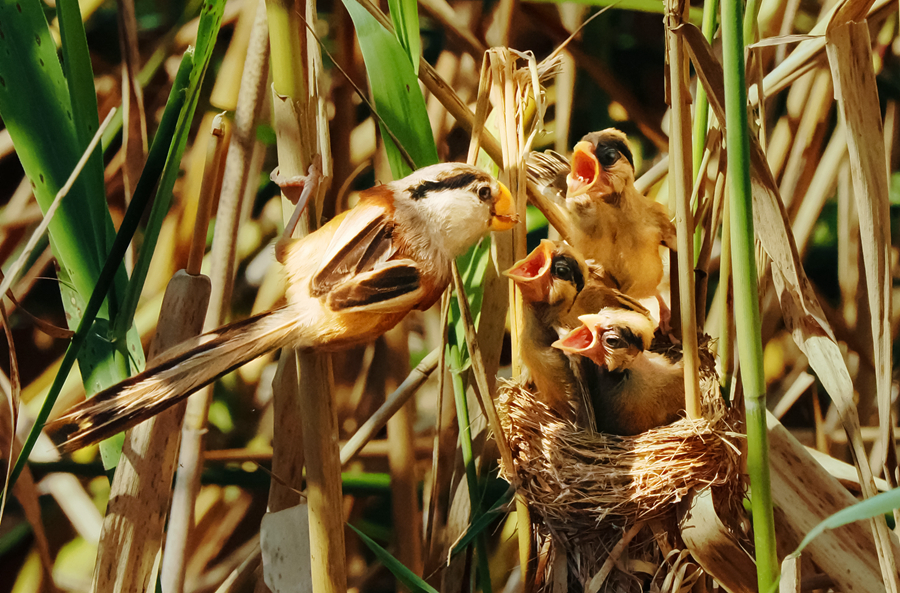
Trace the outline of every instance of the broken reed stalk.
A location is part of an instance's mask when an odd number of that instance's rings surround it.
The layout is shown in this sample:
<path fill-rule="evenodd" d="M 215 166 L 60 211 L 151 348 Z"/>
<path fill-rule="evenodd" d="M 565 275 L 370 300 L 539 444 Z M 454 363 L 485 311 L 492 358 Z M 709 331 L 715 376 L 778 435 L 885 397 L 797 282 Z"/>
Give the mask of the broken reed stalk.
<path fill-rule="evenodd" d="M 666 0 L 666 13 L 667 59 L 670 76 L 669 80 L 671 117 L 669 184 L 670 204 L 674 202 L 676 217 L 679 301 L 680 322 L 684 365 L 685 407 L 688 418 L 701 418 L 701 399 L 699 381 L 699 347 L 697 337 L 697 319 L 695 306 L 693 220 L 690 199 L 692 194 L 691 129 L 690 94 L 688 86 L 688 64 L 683 40 L 676 30 L 686 18 L 690 3 L 677 0 Z"/>
<path fill-rule="evenodd" d="M 278 425 L 285 426 L 289 423 L 302 426 L 302 445 L 292 438 L 293 434 L 275 432 L 273 452 L 286 467 L 296 467 L 305 457 L 310 546 L 315 552 L 311 565 L 312 589 L 317 593 L 345 593 L 347 588 L 340 460 L 336 411 L 333 398 L 330 356 L 310 350 L 296 352 L 300 380 L 297 399 L 290 391 L 274 394 L 283 417 Z M 299 34 L 306 29 L 295 4 L 289 0 L 267 1 L 273 82 L 272 95 L 279 168 L 282 175 L 288 178 L 307 175 L 315 154 L 320 154 L 323 161 L 323 175 L 329 175 L 327 126 L 320 126 L 319 102 L 316 97 L 318 45 L 308 42 L 310 36 Z M 305 216 L 308 231 L 314 230 L 317 210 L 327 183 L 322 183 Z M 315 4 L 306 3 L 306 19 L 314 26 Z M 294 207 L 286 200 L 282 199 L 286 221 Z M 293 357 L 291 352 L 283 352 L 282 357 Z M 299 481 L 302 476 L 294 475 L 292 479 Z"/>
<path fill-rule="evenodd" d="M 778 574 L 768 455 L 768 443 L 766 419 L 766 398 L 760 326 L 759 298 L 756 272 L 755 243 L 750 174 L 750 148 L 747 109 L 747 94 L 744 72 L 744 46 L 742 29 L 742 8 L 740 0 L 724 0 L 721 5 L 724 83 L 726 118 L 725 122 L 731 223 L 731 238 L 736 326 L 744 391 L 748 445 L 747 466 L 751 484 L 751 496 L 756 553 L 758 591 L 768 591 Z"/>
<path fill-rule="evenodd" d="M 244 74 L 241 81 L 217 208 L 216 222 L 210 254 L 210 276 L 211 290 L 203 329 L 207 332 L 220 326 L 226 321 L 234 279 L 236 245 L 242 202 L 249 179 L 256 173 L 250 164 L 252 148 L 255 143 L 255 126 L 262 104 L 262 92 L 268 73 L 268 48 L 265 12 L 260 5 L 257 12 L 244 64 Z M 182 431 L 178 465 L 170 508 L 168 527 L 160 575 L 164 591 L 178 593 L 183 589 L 188 541 L 194 525 L 194 507 L 199 488 L 199 478 L 202 467 L 198 460 L 202 457 L 202 437 L 212 395 L 212 385 L 199 391 L 188 399 Z"/>
<path fill-rule="evenodd" d="M 94 591 L 125 590 L 148 590 L 154 563 L 162 542 L 178 452 L 180 431 L 187 403 L 182 402 L 126 432 L 122 456 L 111 485 L 108 508 L 104 519 L 92 586 Z M 156 331 L 148 358 L 149 363 L 165 350 L 202 333 L 211 287 L 209 278 L 200 274 L 200 265 L 205 249 L 210 210 L 221 171 L 225 119 L 220 115 L 214 118 L 208 143 L 204 175 L 200 193 L 194 232 L 187 269 L 176 273 L 167 286 Z"/>

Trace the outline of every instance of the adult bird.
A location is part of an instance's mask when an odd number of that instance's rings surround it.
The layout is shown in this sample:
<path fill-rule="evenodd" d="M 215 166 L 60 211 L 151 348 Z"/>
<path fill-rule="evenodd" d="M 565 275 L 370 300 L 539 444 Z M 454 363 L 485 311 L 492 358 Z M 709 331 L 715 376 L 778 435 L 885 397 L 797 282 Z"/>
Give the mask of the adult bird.
<path fill-rule="evenodd" d="M 413 309 L 426 310 L 436 302 L 451 280 L 450 263 L 490 231 L 505 231 L 517 223 L 514 207 L 508 188 L 482 171 L 466 164 L 450 163 L 425 167 L 406 177 L 362 192 L 359 204 L 302 239 L 282 239 L 275 251 L 285 270 L 286 305 L 209 332 L 170 351 L 159 363 L 73 407 L 52 425 L 74 424 L 77 428 L 64 445 L 68 449 L 76 449 L 108 437 L 161 412 L 226 373 L 270 351 L 284 347 L 335 351 L 373 340 L 397 324 Z"/>

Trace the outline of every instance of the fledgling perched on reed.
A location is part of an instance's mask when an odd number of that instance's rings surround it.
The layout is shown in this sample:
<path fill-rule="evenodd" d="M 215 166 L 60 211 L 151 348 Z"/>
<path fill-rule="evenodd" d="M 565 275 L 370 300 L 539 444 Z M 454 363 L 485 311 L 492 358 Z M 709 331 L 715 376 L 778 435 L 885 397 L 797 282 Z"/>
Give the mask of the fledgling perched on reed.
<path fill-rule="evenodd" d="M 450 284 L 450 263 L 488 232 L 510 229 L 516 222 L 514 204 L 506 187 L 482 171 L 466 164 L 448 163 L 422 168 L 407 177 L 364 191 L 358 205 L 302 239 L 282 240 L 276 250 L 280 262 L 285 266 L 287 305 L 207 333 L 167 354 L 157 365 L 73 407 L 53 425 L 75 424 L 77 429 L 64 445 L 68 449 L 76 449 L 109 437 L 166 409 L 222 375 L 270 351 L 285 347 L 331 351 L 370 341 L 396 325 L 411 309 L 427 310 Z"/>
<path fill-rule="evenodd" d="M 575 146 L 571 161 L 555 152 L 533 153 L 529 161 L 529 175 L 545 196 L 555 202 L 567 216 L 570 244 L 601 268 L 607 281 L 624 293 L 638 299 L 655 296 L 663 274 L 660 245 L 675 249 L 675 229 L 664 206 L 640 194 L 635 187 L 635 171 L 632 153 L 624 134 L 618 130 L 610 128 L 588 134 Z"/>

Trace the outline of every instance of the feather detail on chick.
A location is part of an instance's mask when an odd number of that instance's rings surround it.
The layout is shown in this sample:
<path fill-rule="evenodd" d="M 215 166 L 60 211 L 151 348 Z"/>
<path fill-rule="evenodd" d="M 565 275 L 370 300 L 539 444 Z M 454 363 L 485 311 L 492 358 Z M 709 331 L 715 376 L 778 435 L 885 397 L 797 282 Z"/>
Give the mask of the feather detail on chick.
<path fill-rule="evenodd" d="M 520 352 L 522 360 L 541 399 L 565 417 L 572 417 L 573 410 L 584 409 L 585 394 L 578 361 L 574 364 L 565 353 L 551 346 L 559 336 L 579 324 L 578 316 L 607 307 L 630 308 L 650 324 L 646 311 L 637 301 L 602 283 L 598 275 L 593 273 L 580 254 L 568 244 L 543 240 L 535 250 L 505 273 L 520 288 L 525 306 L 525 318 Z"/>
<path fill-rule="evenodd" d="M 593 408 L 597 431 L 619 435 L 634 435 L 676 421 L 684 409 L 684 370 L 682 361 L 674 362 L 662 354 L 648 351 L 653 333 L 653 327 L 644 316 L 623 309 L 606 308 L 595 314 L 584 315 L 579 318 L 583 324 L 552 345 L 572 355 L 582 356 L 593 362 L 585 376 L 585 382 Z"/>
<path fill-rule="evenodd" d="M 639 299 L 654 296 L 664 273 L 660 246 L 676 248 L 675 229 L 664 205 L 640 194 L 634 186 L 635 174 L 632 152 L 623 133 L 614 128 L 588 134 L 576 145 L 570 161 L 552 151 L 532 155 L 529 160 L 529 175 L 544 195 L 552 200 L 567 214 L 569 242 L 590 262 L 595 263 L 619 290 Z M 565 188 L 561 185 L 564 176 Z"/>

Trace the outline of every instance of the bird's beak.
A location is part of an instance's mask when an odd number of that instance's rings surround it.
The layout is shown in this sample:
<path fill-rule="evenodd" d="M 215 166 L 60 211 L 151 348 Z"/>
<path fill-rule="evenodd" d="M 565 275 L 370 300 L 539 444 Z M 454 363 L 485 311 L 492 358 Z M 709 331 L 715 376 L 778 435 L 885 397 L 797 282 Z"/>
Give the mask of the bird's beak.
<path fill-rule="evenodd" d="M 539 246 L 526 257 L 515 264 L 511 269 L 503 273 L 515 282 L 522 293 L 524 299 L 529 302 L 542 302 L 546 300 L 549 293 L 551 280 L 550 269 L 554 245 L 551 241 L 544 239 Z"/>
<path fill-rule="evenodd" d="M 491 231 L 502 231 L 510 229 L 518 223 L 518 217 L 515 208 L 515 204 L 507 187 L 503 184 L 499 182 L 499 194 L 494 200 L 492 210 Z"/>
<path fill-rule="evenodd" d="M 586 357 L 593 361 L 599 366 L 605 366 L 606 362 L 605 352 L 600 342 L 597 331 L 597 327 L 585 323 L 585 324 L 571 331 L 565 336 L 553 343 L 552 346 L 569 354 L 574 354 Z"/>
<path fill-rule="evenodd" d="M 571 161 L 571 170 L 567 178 L 568 193 L 566 197 L 574 197 L 585 193 L 592 188 L 600 176 L 600 165 L 594 153 L 594 147 L 590 142 L 582 141 L 575 146 Z"/>

